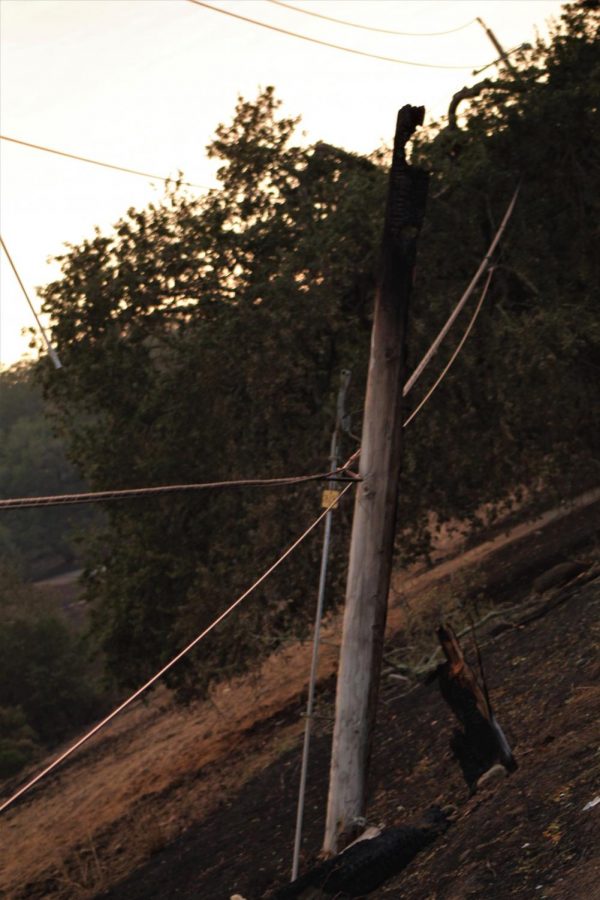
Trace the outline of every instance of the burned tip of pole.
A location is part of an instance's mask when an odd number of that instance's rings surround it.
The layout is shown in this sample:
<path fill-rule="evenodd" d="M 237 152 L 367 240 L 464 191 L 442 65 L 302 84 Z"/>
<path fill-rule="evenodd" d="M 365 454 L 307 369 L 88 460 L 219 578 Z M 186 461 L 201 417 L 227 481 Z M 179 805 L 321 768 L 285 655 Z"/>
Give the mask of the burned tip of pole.
<path fill-rule="evenodd" d="M 387 228 L 392 244 L 402 247 L 405 252 L 414 252 L 414 243 L 424 219 L 428 186 L 428 174 L 420 168 L 409 165 L 406 156 L 406 144 L 411 137 L 416 127 L 423 123 L 425 108 L 407 105 L 400 109 L 398 115 L 390 177 L 390 192 L 388 197 L 387 220 Z"/>
<path fill-rule="evenodd" d="M 405 105 L 398 111 L 395 140 L 396 146 L 404 146 L 410 138 L 417 127 L 423 124 L 425 113 L 425 106 L 419 106 Z"/>
<path fill-rule="evenodd" d="M 411 132 L 417 127 L 423 124 L 425 113 L 425 107 L 407 104 L 399 110 L 397 122 L 399 126 L 401 124 L 406 128 L 410 127 Z"/>

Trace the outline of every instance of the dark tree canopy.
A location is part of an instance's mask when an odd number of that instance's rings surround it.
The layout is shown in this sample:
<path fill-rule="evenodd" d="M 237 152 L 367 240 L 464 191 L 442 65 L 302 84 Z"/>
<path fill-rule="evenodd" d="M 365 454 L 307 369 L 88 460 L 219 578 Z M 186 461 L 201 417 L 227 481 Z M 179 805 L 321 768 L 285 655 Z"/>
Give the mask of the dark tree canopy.
<path fill-rule="evenodd" d="M 327 457 L 340 371 L 352 368 L 354 421 L 360 419 L 386 182 L 385 154 L 364 158 L 323 143 L 305 148 L 293 144 L 295 120 L 281 117 L 272 87 L 251 102 L 240 98 L 232 124 L 219 126 L 208 153 L 220 160 L 220 188 L 198 199 L 172 184 L 161 203 L 129 211 L 108 235 L 97 233 L 62 256 L 62 277 L 42 292 L 65 370 L 44 370 L 45 389 L 58 426 L 86 480 L 97 489 L 322 470 Z M 500 252 L 490 298 L 457 364 L 408 434 L 401 497 L 400 559 L 427 548 L 432 521 L 476 515 L 484 503 L 500 504 L 525 488 L 561 489 L 590 480 L 598 430 L 591 383 L 598 370 L 598 99 L 597 12 L 582 5 L 568 7 L 549 47 L 538 46 L 472 101 L 460 129 L 433 129 L 415 142 L 414 157 L 432 171 L 433 184 L 420 246 L 412 329 L 412 358 L 415 363 L 449 313 L 484 254 L 517 182 L 523 184 L 518 208 Z M 307 487 L 295 490 L 235 491 L 116 504 L 108 508 L 108 524 L 88 552 L 88 595 L 94 606 L 95 631 L 117 681 L 136 685 L 227 605 L 303 528 L 319 508 L 318 490 Z M 199 689 L 217 672 L 227 675 L 312 619 L 320 542 L 316 538 L 203 646 L 195 664 L 176 670 L 179 683 Z M 341 600 L 349 504 L 336 531 L 330 597 Z M 457 340 L 454 335 L 432 367 L 432 380 Z M 416 403 L 428 386 L 419 384 L 410 403 Z M 344 451 L 356 446 L 348 436 Z"/>
<path fill-rule="evenodd" d="M 50 747 L 70 735 L 102 710 L 101 699 L 94 685 L 88 659 L 81 639 L 59 609 L 52 609 L 47 597 L 36 588 L 22 583 L 9 565 L 0 560 L 0 778 L 10 776 Z"/>
<path fill-rule="evenodd" d="M 45 411 L 41 389 L 35 378 L 35 363 L 22 363 L 0 372 L 0 497 L 16 497 L 50 495 L 82 489 L 82 482 L 66 457 L 64 445 L 54 434 Z M 39 577 L 54 569 L 74 564 L 77 554 L 76 537 L 80 530 L 90 525 L 92 518 L 88 509 L 72 508 L 2 512 L 0 519 L 0 557 L 11 559 L 14 565 L 20 566 L 28 580 Z"/>

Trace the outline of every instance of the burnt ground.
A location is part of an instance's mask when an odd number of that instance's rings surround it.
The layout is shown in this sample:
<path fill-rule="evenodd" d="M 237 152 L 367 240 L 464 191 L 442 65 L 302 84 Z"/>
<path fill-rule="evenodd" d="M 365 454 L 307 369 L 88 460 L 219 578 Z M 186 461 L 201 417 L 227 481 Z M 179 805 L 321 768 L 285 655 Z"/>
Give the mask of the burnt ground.
<path fill-rule="evenodd" d="M 554 563 L 570 558 L 591 560 L 597 553 L 597 538 L 590 544 L 590 516 L 587 512 L 586 544 L 568 519 L 497 555 L 480 573 L 487 597 L 497 612 L 479 631 L 487 676 L 498 719 L 508 736 L 520 766 L 515 773 L 470 796 L 448 746 L 454 723 L 435 683 L 410 685 L 387 679 L 383 681 L 370 778 L 369 819 L 389 825 L 415 819 L 432 803 L 456 805 L 458 815 L 451 829 L 398 876 L 369 896 L 412 900 L 460 900 L 464 898 L 555 898 L 559 900 L 593 900 L 600 897 L 600 804 L 583 810 L 600 792 L 600 574 L 597 568 L 564 587 L 554 587 L 538 597 L 531 593 L 531 580 Z M 300 763 L 300 740 L 235 794 L 224 791 L 218 808 L 102 897 L 118 900 L 177 897 L 198 900 L 228 900 L 235 892 L 250 900 L 265 896 L 289 879 Z M 320 689 L 316 733 L 312 740 L 301 871 L 313 864 L 322 841 L 335 687 L 331 679 Z M 269 746 L 281 729 L 298 719 L 303 703 L 293 705 L 249 735 Z M 387 652 L 401 649 L 401 633 Z M 469 656 L 469 638 L 463 639 Z"/>

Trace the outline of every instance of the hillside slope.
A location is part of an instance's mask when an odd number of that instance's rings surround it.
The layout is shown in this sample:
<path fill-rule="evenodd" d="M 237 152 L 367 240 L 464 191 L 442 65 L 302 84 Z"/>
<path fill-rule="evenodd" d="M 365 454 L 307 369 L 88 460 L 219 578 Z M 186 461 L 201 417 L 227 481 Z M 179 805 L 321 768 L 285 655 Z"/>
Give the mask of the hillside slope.
<path fill-rule="evenodd" d="M 590 900 L 599 896 L 600 854 L 597 842 L 600 806 L 584 809 L 598 795 L 600 770 L 598 713 L 600 698 L 598 650 L 600 646 L 600 580 L 598 575 L 593 583 L 570 590 L 564 602 L 535 623 L 500 634 L 485 649 L 489 677 L 502 721 L 511 737 L 519 763 L 518 772 L 469 798 L 459 771 L 447 749 L 452 720 L 435 686 L 424 687 L 383 707 L 374 754 L 370 814 L 372 821 L 389 824 L 416 819 L 430 803 L 452 803 L 458 807 L 457 819 L 448 833 L 399 875 L 369 896 L 404 900 L 535 897 L 563 900 Z M 176 897 L 227 900 L 236 891 L 250 900 L 269 895 L 271 886 L 289 878 L 299 757 L 294 748 L 235 794 L 224 797 L 221 808 L 152 860 L 142 870 L 106 895 L 111 900 Z M 313 750 L 305 846 L 314 855 L 321 839 L 329 748 L 328 735 L 320 737 Z"/>
<path fill-rule="evenodd" d="M 304 687 L 310 647 L 296 644 L 277 653 L 252 675 L 218 687 L 208 702 L 184 710 L 173 708 L 167 692 L 158 693 L 148 705 L 135 709 L 2 819 L 2 845 L 12 850 L 3 867 L 0 886 L 7 897 L 93 897 L 149 859 L 146 865 L 110 893 L 111 898 L 171 897 L 226 898 L 236 890 L 252 899 L 286 876 L 290 863 L 299 763 Z M 591 583 L 527 626 L 503 630 L 484 648 L 491 686 L 501 719 L 513 738 L 522 768 L 488 801 L 512 828 L 536 829 L 561 791 L 565 796 L 564 819 L 551 819 L 537 835 L 543 866 L 534 861 L 527 872 L 549 871 L 543 853 L 571 846 L 564 836 L 592 820 L 577 813 L 593 792 L 593 767 L 598 765 L 591 712 L 598 699 L 593 683 L 598 645 L 598 583 Z M 487 621 L 494 627 L 527 600 L 534 575 L 575 552 L 590 561 L 600 522 L 598 502 L 528 523 L 404 581 L 390 608 L 388 657 L 417 661 L 422 651 L 432 650 L 431 626 L 442 612 L 457 610 L 455 595 L 481 594 L 482 610 L 507 613 Z M 465 841 L 461 835 L 499 827 L 478 798 L 468 804 L 459 772 L 446 751 L 452 722 L 434 687 L 407 690 L 388 678 L 384 682 L 375 749 L 370 816 L 391 823 L 420 811 L 435 800 L 459 805 L 459 823 L 430 855 L 457 878 L 456 854 L 473 847 L 457 869 L 474 864 L 476 877 L 486 872 L 480 841 Z M 306 865 L 320 844 L 330 742 L 329 733 L 340 621 L 331 619 L 325 630 L 317 727 L 312 753 L 304 848 Z M 420 885 L 430 868 L 419 861 L 403 879 L 403 897 L 416 877 L 414 898 L 429 896 Z M 572 853 L 572 869 L 586 845 L 581 834 Z M 559 783 L 551 798 L 546 772 Z M 514 861 L 514 846 L 506 858 Z"/>

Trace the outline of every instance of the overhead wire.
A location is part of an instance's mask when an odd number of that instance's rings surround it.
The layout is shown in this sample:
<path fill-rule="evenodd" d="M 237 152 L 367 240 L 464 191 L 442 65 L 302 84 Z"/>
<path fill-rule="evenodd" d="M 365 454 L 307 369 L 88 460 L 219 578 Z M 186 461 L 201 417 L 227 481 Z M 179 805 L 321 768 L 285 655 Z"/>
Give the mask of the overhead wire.
<path fill-rule="evenodd" d="M 520 189 L 520 183 L 515 190 L 504 216 L 492 240 L 488 249 L 471 281 L 446 322 L 426 353 L 404 385 L 403 396 L 407 395 L 437 351 L 444 338 L 488 267 L 494 252 L 501 238 L 512 215 Z"/>
<path fill-rule="evenodd" d="M 344 481 L 349 478 L 355 481 L 358 476 L 347 469 L 358 456 L 361 450 L 357 450 L 343 466 L 332 472 L 309 475 L 264 479 L 249 479 L 168 485 L 48 496 L 0 499 L 0 510 L 90 503 L 141 498 L 168 494 L 229 487 L 259 487 L 291 485 L 326 480 Z M 518 184 L 496 233 L 471 282 L 450 314 L 444 325 L 403 387 L 403 396 L 407 395 L 423 373 L 486 270 L 490 273 L 474 316 L 449 363 L 424 399 L 403 424 L 407 426 L 441 382 L 460 351 L 474 324 L 490 284 L 492 268 L 490 264 L 492 257 L 505 230 L 514 209 L 520 188 Z"/>
<path fill-rule="evenodd" d="M 260 577 L 205 629 L 146 682 L 104 718 L 39 773 L 27 782 L 0 805 L 0 812 L 2 812 L 70 756 L 147 690 L 188 653 L 221 622 L 233 612 L 302 542 L 339 502 L 339 501 L 358 479 L 353 477 L 314 521 L 308 527 Z M 423 399 L 403 424 L 403 429 L 410 423 L 428 401 L 445 377 L 461 351 L 477 319 L 488 291 L 496 267 L 490 266 L 487 273 L 487 277 L 475 310 L 460 341 L 447 364 Z M 360 448 L 350 458 L 338 471 L 345 471 L 360 453 Z M 301 480 L 315 480 L 323 476 L 302 476 Z M 289 483 L 298 479 L 276 479 L 277 483 Z"/>
<path fill-rule="evenodd" d="M 48 354 L 56 369 L 62 369 L 62 364 L 56 351 L 50 343 L 49 339 L 22 280 L 2 236 L 0 234 L 0 244 L 6 256 L 18 283 L 30 308 L 47 349 Z"/>
<path fill-rule="evenodd" d="M 39 773 L 20 788 L 0 806 L 1 813 L 70 756 L 145 692 L 196 646 L 272 574 L 317 526 L 357 479 L 353 476 L 333 501 L 259 578 L 204 630 L 130 696 Z M 330 480 L 345 473 L 348 464 L 332 473 L 274 479 L 248 479 L 226 482 L 213 482 L 201 484 L 171 485 L 136 489 L 8 500 L 0 500 L 0 508 L 25 508 L 33 506 L 94 502 L 230 486 L 260 486 L 297 484 L 320 480 Z M 197 0 L 187 0 L 194 4 L 293 37 L 331 48 L 383 61 L 425 68 L 450 69 L 466 69 L 472 66 L 450 66 L 415 62 L 386 57 L 330 43 L 282 29 Z M 405 387 L 405 395 L 416 381 L 433 355 L 484 271 L 512 213 L 518 192 L 518 187 L 501 225 L 480 268 L 442 331 Z M 2 135 L 0 139 L 41 151 L 126 173 L 167 182 L 173 179 L 85 157 Z M 493 268 L 489 268 L 487 279 L 475 311 L 460 342 L 443 371 L 420 404 L 403 424 L 405 428 L 428 400 L 445 376 L 462 349 L 479 314 L 493 275 Z M 61 367 L 60 359 L 52 347 L 3 239 L 0 237 L 2 247 L 39 327 L 49 354 L 57 368 Z M 298 9 L 280 0 L 269 0 L 277 5 L 353 27 L 393 34 L 403 33 L 373 28 Z M 421 36 L 432 36 L 461 30 L 472 23 L 468 23 L 448 32 L 429 33 Z M 208 186 L 182 181 L 182 185 L 210 190 Z"/>
<path fill-rule="evenodd" d="M 488 291 L 495 267 L 491 266 L 488 271 L 488 276 L 475 310 L 461 338 L 450 359 L 428 392 L 402 424 L 403 429 L 407 427 L 410 423 L 418 414 L 425 405 L 446 376 L 449 370 L 459 355 L 479 315 L 482 306 Z M 344 464 L 343 470 L 353 474 L 357 481 L 362 481 L 362 476 L 352 473 L 350 467 L 354 464 L 361 454 L 360 446 L 347 460 Z"/>
<path fill-rule="evenodd" d="M 462 70 L 473 69 L 476 65 L 448 65 L 410 61 L 374 54 L 364 51 L 339 45 L 301 34 L 233 12 L 222 7 L 217 7 L 202 0 L 186 0 L 190 3 L 230 17 L 292 37 L 325 47 L 381 61 L 422 68 L 453 70 Z"/>
<path fill-rule="evenodd" d="M 0 140 L 7 141 L 19 145 L 56 155 L 62 157 L 142 177 L 162 181 L 166 183 L 178 181 L 177 179 L 150 173 L 86 157 L 60 150 L 10 137 L 5 135 L 0 135 Z M 185 181 L 181 181 L 180 184 L 184 186 L 193 187 L 206 190 L 214 189 L 206 185 Z"/>
<path fill-rule="evenodd" d="M 227 617 L 280 565 L 313 530 L 359 478 L 350 472 L 350 481 L 324 510 L 267 570 L 221 614 L 157 672 L 123 702 L 47 766 L 15 792 L 0 807 L 1 813 L 96 734 L 153 685 Z M 292 484 L 333 478 L 348 471 L 351 464 L 360 454 L 359 448 L 344 465 L 333 472 L 316 475 L 277 479 L 250 479 L 231 482 L 215 482 L 192 485 L 175 485 L 117 491 L 43 498 L 24 498 L 0 501 L 0 508 L 14 508 L 18 505 L 54 505 L 58 502 L 90 502 L 90 498 L 99 499 L 146 495 L 176 491 L 237 485 L 256 486 Z M 490 285 L 494 269 L 489 263 L 514 208 L 519 190 L 518 186 L 497 232 L 476 275 L 442 330 L 405 386 L 404 394 L 408 393 L 436 351 L 443 338 L 477 282 L 479 275 L 488 268 L 487 278 L 475 311 L 459 343 L 442 372 L 420 403 L 403 424 L 405 428 L 424 406 L 442 381 L 461 351 L 477 319 Z M 29 299 L 3 241 L 2 246 L 29 301 Z"/>
<path fill-rule="evenodd" d="M 477 319 L 486 296 L 494 273 L 494 267 L 490 267 L 488 271 L 488 275 L 478 302 L 473 314 L 461 339 L 446 365 L 432 386 L 417 406 L 403 423 L 403 428 L 406 428 L 428 401 L 445 377 L 456 359 L 459 355 Z"/>
<path fill-rule="evenodd" d="M 203 490 L 238 487 L 259 487 L 288 486 L 320 481 L 331 481 L 342 482 L 356 480 L 354 476 L 346 476 L 342 467 L 334 471 L 310 475 L 275 478 L 228 480 L 209 482 L 166 485 L 138 488 L 34 497 L 0 499 L 0 510 L 47 507 L 143 498 L 175 493 L 192 492 Z"/>
<path fill-rule="evenodd" d="M 488 271 L 488 277 L 475 311 L 462 338 L 448 363 L 438 378 L 423 399 L 403 423 L 402 428 L 407 427 L 429 399 L 442 381 L 459 354 L 475 323 L 488 290 L 493 272 L 495 267 L 491 265 L 491 260 L 514 209 L 520 189 L 520 183 L 515 191 L 500 225 L 473 279 L 446 321 L 443 327 L 426 352 L 411 376 L 406 382 L 403 388 L 403 396 L 407 395 L 414 386 L 431 360 L 456 318 L 475 288 L 482 274 Z M 360 476 L 351 471 L 351 467 L 361 455 L 360 446 L 347 460 L 342 467 L 343 470 L 360 479 Z"/>
<path fill-rule="evenodd" d="M 353 482 L 346 485 L 335 498 L 305 530 L 250 587 L 243 592 L 234 602 L 177 654 L 130 696 L 41 771 L 22 786 L 0 805 L 0 813 L 5 810 L 37 783 L 51 772 L 145 692 L 195 647 L 218 625 L 225 619 L 280 566 L 287 557 L 296 549 L 339 502 L 344 494 L 352 487 Z"/>
<path fill-rule="evenodd" d="M 300 13 L 341 25 L 367 31 L 397 36 L 416 37 L 430 37 L 441 36 L 455 33 L 465 29 L 475 23 L 475 19 L 472 19 L 460 26 L 445 31 L 431 32 L 407 32 L 381 28 L 348 21 L 329 16 L 304 8 L 300 8 L 292 5 L 281 0 L 267 0 L 275 5 Z"/>
<path fill-rule="evenodd" d="M 343 466 L 329 473 L 319 473 L 312 475 L 265 479 L 248 479 L 171 485 L 47 496 L 0 499 L 0 510 L 32 508 L 134 499 L 174 493 L 231 487 L 259 487 L 292 485 L 325 480 L 330 481 L 361 480 L 355 473 L 346 474 L 349 466 L 360 454 L 359 448 Z M 486 295 L 490 284 L 493 267 L 489 267 L 488 277 L 474 315 L 449 362 L 426 396 L 403 424 L 403 428 L 409 424 L 425 404 L 441 382 L 462 348 L 474 324 Z M 441 342 L 439 334 L 403 389 L 403 396 L 407 395 L 419 378 L 433 355 L 432 350 L 437 343 L 437 348 Z M 452 312 L 440 334 L 444 337 L 456 317 L 459 305 L 463 306 L 467 299 L 464 295 Z M 485 259 L 489 259 L 491 255 L 489 249 Z"/>

